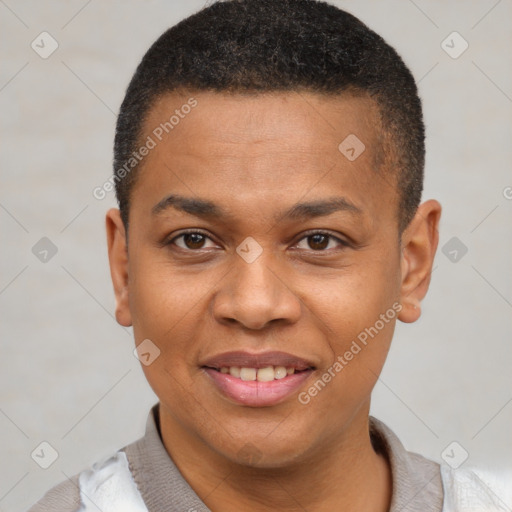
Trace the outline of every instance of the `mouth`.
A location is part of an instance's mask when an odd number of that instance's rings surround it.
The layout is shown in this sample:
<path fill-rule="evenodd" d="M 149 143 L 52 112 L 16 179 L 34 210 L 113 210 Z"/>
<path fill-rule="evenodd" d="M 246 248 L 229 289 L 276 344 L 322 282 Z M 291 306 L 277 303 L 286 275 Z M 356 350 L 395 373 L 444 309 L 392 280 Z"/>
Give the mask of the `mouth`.
<path fill-rule="evenodd" d="M 233 377 L 246 382 L 251 382 L 255 381 L 260 382 L 269 382 L 275 380 L 280 380 L 287 377 L 287 376 L 306 371 L 310 369 L 299 370 L 293 367 L 277 366 L 266 366 L 261 368 L 232 366 L 228 367 L 223 366 L 219 369 L 206 367 L 204 368 L 214 370 L 226 375 L 228 374 Z"/>
<path fill-rule="evenodd" d="M 315 366 L 310 362 L 292 355 L 280 352 L 269 352 L 258 354 L 251 354 L 243 352 L 232 352 L 217 356 L 205 362 L 201 367 L 205 372 L 216 389 L 223 395 L 237 404 L 253 407 L 262 407 L 275 405 L 285 400 L 291 395 L 298 391 L 304 382 L 315 370 Z"/>

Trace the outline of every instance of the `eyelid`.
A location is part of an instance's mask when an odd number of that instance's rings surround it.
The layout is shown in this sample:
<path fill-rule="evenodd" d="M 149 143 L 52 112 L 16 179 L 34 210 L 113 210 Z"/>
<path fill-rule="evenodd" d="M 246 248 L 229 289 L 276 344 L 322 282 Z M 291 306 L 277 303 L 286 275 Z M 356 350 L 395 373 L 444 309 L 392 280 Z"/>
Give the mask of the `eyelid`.
<path fill-rule="evenodd" d="M 182 230 L 177 234 L 173 234 L 172 238 L 166 237 L 162 243 L 163 246 L 172 244 L 180 249 L 187 250 L 180 247 L 175 244 L 174 241 L 179 238 L 185 235 L 193 233 L 197 233 L 202 235 L 207 238 L 215 244 L 220 245 L 208 232 L 200 228 L 190 228 Z M 198 251 L 202 249 L 192 250 L 194 249 L 187 249 L 190 251 Z"/>
<path fill-rule="evenodd" d="M 319 234 L 328 236 L 336 241 L 343 247 L 352 247 L 351 242 L 347 240 L 342 238 L 337 234 L 335 234 L 327 230 L 317 229 L 312 229 L 302 233 L 300 238 L 294 243 L 294 247 L 295 246 L 304 239 L 315 234 Z M 316 252 L 327 252 L 325 251 L 313 251 Z"/>

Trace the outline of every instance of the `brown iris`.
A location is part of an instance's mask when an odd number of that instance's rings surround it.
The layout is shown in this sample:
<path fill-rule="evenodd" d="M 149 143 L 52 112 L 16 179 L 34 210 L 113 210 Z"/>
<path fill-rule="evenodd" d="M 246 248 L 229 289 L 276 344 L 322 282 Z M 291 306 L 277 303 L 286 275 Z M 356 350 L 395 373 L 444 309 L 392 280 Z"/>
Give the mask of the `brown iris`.
<path fill-rule="evenodd" d="M 201 248 L 204 244 L 205 240 L 205 236 L 199 233 L 187 233 L 183 235 L 183 240 L 188 249 L 197 249 Z"/>
<path fill-rule="evenodd" d="M 328 245 L 329 241 L 329 237 L 328 235 L 320 234 L 315 234 L 307 237 L 308 239 L 308 244 L 310 248 L 316 250 L 320 250 L 325 249 Z"/>

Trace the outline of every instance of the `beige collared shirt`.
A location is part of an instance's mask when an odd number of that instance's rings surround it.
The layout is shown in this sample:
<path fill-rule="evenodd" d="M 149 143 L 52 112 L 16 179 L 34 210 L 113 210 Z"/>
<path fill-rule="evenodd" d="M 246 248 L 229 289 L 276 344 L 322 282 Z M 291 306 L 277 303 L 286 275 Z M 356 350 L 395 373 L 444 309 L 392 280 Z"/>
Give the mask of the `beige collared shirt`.
<path fill-rule="evenodd" d="M 148 416 L 145 435 L 138 440 L 122 449 L 127 457 L 131 473 L 144 502 L 149 512 L 185 512 L 191 510 L 198 512 L 211 512 L 184 479 L 165 449 L 158 430 L 158 403 L 151 410 Z M 380 421 L 370 417 L 370 434 L 375 448 L 386 453 L 391 465 L 393 488 L 390 512 L 441 512 L 443 508 L 443 486 L 439 464 L 406 450 L 392 431 Z M 79 473 L 48 491 L 28 512 L 78 512 L 81 508 L 79 481 Z"/>

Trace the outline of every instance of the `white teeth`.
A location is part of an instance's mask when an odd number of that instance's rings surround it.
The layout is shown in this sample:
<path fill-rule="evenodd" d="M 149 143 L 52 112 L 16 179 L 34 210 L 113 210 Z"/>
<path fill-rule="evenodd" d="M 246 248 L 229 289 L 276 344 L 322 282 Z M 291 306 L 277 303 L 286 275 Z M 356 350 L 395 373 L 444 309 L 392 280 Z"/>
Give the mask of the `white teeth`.
<path fill-rule="evenodd" d="M 241 380 L 246 381 L 255 381 L 257 376 L 257 370 L 254 368 L 247 368 L 243 367 L 240 371 L 240 376 Z"/>
<path fill-rule="evenodd" d="M 237 378 L 240 378 L 240 373 L 241 371 L 239 367 L 233 366 L 235 367 L 230 367 L 229 370 L 230 375 Z"/>
<path fill-rule="evenodd" d="M 287 376 L 287 371 L 285 367 L 283 366 L 276 366 L 274 370 L 275 379 L 281 379 Z"/>
<path fill-rule="evenodd" d="M 256 368 L 231 366 L 233 367 L 222 367 L 218 370 L 223 374 L 228 374 L 236 378 L 238 378 L 244 381 L 250 381 L 269 382 L 275 379 L 279 380 L 295 373 L 295 368 L 287 368 L 283 366 L 270 366 L 258 369 Z"/>
<path fill-rule="evenodd" d="M 257 380 L 260 382 L 266 382 L 274 380 L 275 375 L 274 370 L 274 369 L 271 365 L 270 367 L 267 367 L 258 369 L 257 374 Z"/>

